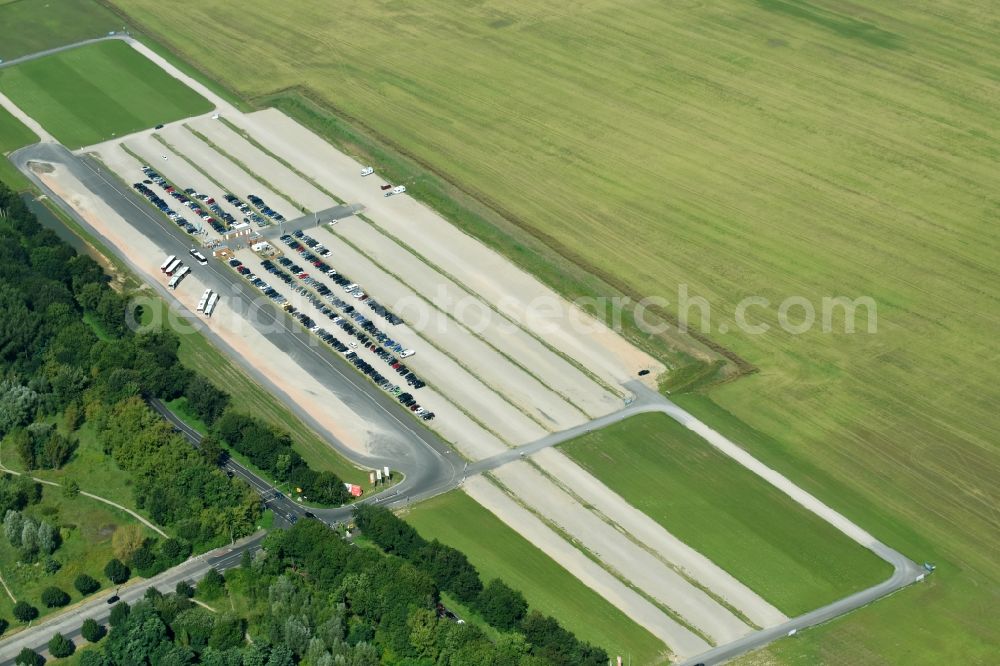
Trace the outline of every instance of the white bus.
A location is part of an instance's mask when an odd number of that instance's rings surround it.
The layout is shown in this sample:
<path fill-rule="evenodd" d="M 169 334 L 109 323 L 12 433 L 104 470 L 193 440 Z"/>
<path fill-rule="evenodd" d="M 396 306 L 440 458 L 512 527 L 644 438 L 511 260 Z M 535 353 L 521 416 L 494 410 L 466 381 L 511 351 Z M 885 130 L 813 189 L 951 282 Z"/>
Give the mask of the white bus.
<path fill-rule="evenodd" d="M 199 264 L 203 265 L 207 265 L 207 259 L 201 252 L 194 248 L 193 247 L 190 251 L 191 256 L 195 258 Z"/>
<path fill-rule="evenodd" d="M 203 312 L 211 294 L 212 293 L 210 289 L 206 289 L 201 298 L 197 307 L 197 312 Z"/>
<path fill-rule="evenodd" d="M 168 284 L 171 289 L 175 289 L 178 284 L 190 271 L 190 270 L 187 266 L 183 266 L 171 279 Z"/>
<path fill-rule="evenodd" d="M 159 269 L 163 272 L 167 272 L 167 267 L 171 265 L 176 259 L 175 255 L 170 255 L 163 263 Z"/>
<path fill-rule="evenodd" d="M 214 310 L 216 304 L 218 300 L 218 293 L 212 293 L 204 309 L 204 314 L 210 317 Z"/>
<path fill-rule="evenodd" d="M 164 273 L 169 276 L 173 274 L 182 264 L 180 260 L 175 258 L 164 270 Z"/>

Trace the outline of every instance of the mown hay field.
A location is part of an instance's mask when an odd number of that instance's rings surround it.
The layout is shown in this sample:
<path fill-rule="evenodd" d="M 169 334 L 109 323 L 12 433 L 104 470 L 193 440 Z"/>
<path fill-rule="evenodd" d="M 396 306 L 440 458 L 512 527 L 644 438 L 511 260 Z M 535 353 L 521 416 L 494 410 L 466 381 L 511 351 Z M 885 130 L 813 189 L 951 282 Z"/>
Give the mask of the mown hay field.
<path fill-rule="evenodd" d="M 282 9 L 268 2 L 118 0 L 117 5 L 206 71 L 251 98 L 298 85 L 485 200 L 496 202 L 529 233 L 544 237 L 566 255 L 638 295 L 661 295 L 676 304 L 679 284 L 712 303 L 711 337 L 760 367 L 760 374 L 714 389 L 695 406 L 760 456 L 916 559 L 936 559 L 940 581 L 881 605 L 894 613 L 889 623 L 855 618 L 879 617 L 879 605 L 814 634 L 846 646 L 845 662 L 869 661 L 904 641 L 909 663 L 937 663 L 942 656 L 978 658 L 998 648 L 986 610 L 997 605 L 1000 453 L 996 372 L 1000 251 L 995 222 L 1000 205 L 994 182 L 998 171 L 997 72 L 1000 50 L 991 3 L 948 0 L 891 5 L 771 0 L 692 3 L 592 0 L 570 3 L 504 2 L 336 3 L 307 0 Z M 878 305 L 877 333 L 787 333 L 777 326 L 778 303 L 798 295 L 818 309 L 824 296 L 872 297 Z M 772 325 L 766 334 L 750 335 L 733 326 L 736 306 L 746 296 L 766 297 L 772 305 L 750 309 L 749 320 Z"/>

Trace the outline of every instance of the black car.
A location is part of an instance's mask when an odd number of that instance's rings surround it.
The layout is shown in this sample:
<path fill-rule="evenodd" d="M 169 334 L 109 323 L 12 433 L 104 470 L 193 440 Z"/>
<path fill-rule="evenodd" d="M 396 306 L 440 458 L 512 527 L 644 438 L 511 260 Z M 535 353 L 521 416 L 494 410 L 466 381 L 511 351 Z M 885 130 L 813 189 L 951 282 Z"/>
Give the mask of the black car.
<path fill-rule="evenodd" d="M 121 599 L 118 595 L 113 595 L 107 599 L 106 603 L 109 605 L 116 603 Z"/>

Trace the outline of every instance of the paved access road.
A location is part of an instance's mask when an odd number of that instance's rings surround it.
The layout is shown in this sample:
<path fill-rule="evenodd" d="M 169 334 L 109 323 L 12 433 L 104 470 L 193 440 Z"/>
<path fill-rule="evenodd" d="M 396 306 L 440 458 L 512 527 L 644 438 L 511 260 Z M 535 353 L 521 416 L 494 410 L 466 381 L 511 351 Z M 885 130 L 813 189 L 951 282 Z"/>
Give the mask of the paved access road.
<path fill-rule="evenodd" d="M 78 644 L 85 642 L 80 633 L 82 622 L 90 618 L 106 626 L 113 605 L 106 602 L 112 594 L 106 593 L 100 597 L 81 604 L 71 610 L 63 612 L 9 638 L 0 643 L 0 666 L 13 665 L 17 655 L 23 648 L 27 647 L 43 655 L 47 654 L 47 642 L 57 631 Z M 163 592 L 172 592 L 178 583 L 185 580 L 193 583 L 199 580 L 212 568 L 221 572 L 239 565 L 244 552 L 254 552 L 260 548 L 265 532 L 259 532 L 233 544 L 191 559 L 150 579 L 135 581 L 120 587 L 117 593 L 120 600 L 132 604 L 141 599 L 148 588 L 155 587 Z"/>

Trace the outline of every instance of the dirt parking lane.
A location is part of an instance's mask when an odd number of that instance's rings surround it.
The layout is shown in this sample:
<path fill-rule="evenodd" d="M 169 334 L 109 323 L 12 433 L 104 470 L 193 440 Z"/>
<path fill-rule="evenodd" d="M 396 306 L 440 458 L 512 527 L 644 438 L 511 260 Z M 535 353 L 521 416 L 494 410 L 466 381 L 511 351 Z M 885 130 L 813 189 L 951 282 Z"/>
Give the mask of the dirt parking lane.
<path fill-rule="evenodd" d="M 662 640 L 678 658 L 683 658 L 704 652 L 710 647 L 705 641 L 669 616 L 606 571 L 547 526 L 533 514 L 519 505 L 500 489 L 484 477 L 475 477 L 467 480 L 463 485 L 465 492 L 585 584 L 594 590 L 640 625 Z"/>
<path fill-rule="evenodd" d="M 719 644 L 734 640 L 751 632 L 751 628 L 703 591 L 689 582 L 658 559 L 625 537 L 590 510 L 564 492 L 526 461 L 518 461 L 495 470 L 494 475 L 513 495 L 551 521 L 578 541 L 605 564 L 664 606 L 674 611 L 688 623 Z"/>

